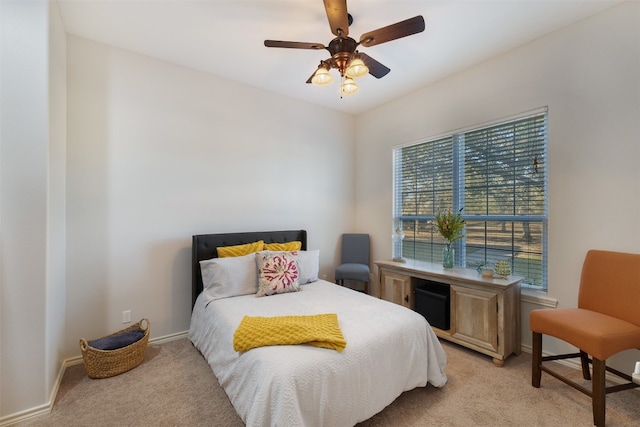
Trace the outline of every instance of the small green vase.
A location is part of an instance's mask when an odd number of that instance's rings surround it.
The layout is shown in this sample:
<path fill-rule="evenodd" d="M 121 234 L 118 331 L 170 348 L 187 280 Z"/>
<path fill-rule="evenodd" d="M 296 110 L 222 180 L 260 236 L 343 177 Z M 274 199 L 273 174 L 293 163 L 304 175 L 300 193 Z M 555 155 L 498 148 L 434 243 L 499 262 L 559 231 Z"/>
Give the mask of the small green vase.
<path fill-rule="evenodd" d="M 455 250 L 452 245 L 451 243 L 447 243 L 445 247 L 443 249 L 443 268 L 448 269 L 450 269 L 454 267 L 455 261 Z"/>

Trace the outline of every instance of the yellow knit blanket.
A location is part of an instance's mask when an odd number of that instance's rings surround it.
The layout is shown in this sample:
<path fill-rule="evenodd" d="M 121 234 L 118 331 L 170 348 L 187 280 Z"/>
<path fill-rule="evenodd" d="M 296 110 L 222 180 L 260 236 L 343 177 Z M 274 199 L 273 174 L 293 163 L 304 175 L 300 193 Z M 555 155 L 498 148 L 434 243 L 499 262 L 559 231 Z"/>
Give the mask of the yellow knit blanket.
<path fill-rule="evenodd" d="M 234 335 L 234 350 L 241 352 L 262 346 L 283 345 L 306 344 L 318 347 L 333 349 L 340 352 L 346 347 L 346 343 L 338 324 L 337 314 L 317 314 L 319 315 L 297 316 L 260 317 L 244 316 Z"/>

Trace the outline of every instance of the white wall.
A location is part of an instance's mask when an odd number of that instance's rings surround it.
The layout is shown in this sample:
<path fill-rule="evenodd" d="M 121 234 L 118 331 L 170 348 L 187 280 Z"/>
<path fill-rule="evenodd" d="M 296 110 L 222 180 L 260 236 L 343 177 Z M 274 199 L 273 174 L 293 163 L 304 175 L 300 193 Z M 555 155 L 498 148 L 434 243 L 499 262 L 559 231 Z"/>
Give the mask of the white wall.
<path fill-rule="evenodd" d="M 1 38 L 0 86 L 2 93 L 0 104 L 1 117 L 0 150 L 0 262 L 2 266 L 0 277 L 0 417 L 42 405 L 50 399 L 53 386 L 62 362 L 59 351 L 64 331 L 64 304 L 58 305 L 64 292 L 64 207 L 65 85 L 64 31 L 55 3 L 52 7 L 47 0 L 35 1 L 2 1 L 0 6 Z"/>
<path fill-rule="evenodd" d="M 202 73 L 70 35 L 68 39 L 67 276 L 67 356 L 79 355 L 78 338 L 94 338 L 122 328 L 121 311 L 131 309 L 134 322 L 144 317 L 150 318 L 152 338 L 188 330 L 191 306 L 191 235 L 204 233 L 306 228 L 309 236 L 309 248 L 321 249 L 321 274 L 332 280 L 340 233 L 354 229 L 355 190 L 354 165 L 355 117 L 318 107 Z"/>
<path fill-rule="evenodd" d="M 559 307 L 576 306 L 581 267 L 586 251 L 593 248 L 640 253 L 640 167 L 640 3 L 633 1 L 617 6 L 578 24 L 563 29 L 515 50 L 362 115 L 357 118 L 357 187 L 357 230 L 372 233 L 372 256 L 376 259 L 391 258 L 392 166 L 392 147 L 545 106 L 549 108 L 549 296 L 557 298 Z M 531 339 L 528 327 L 528 311 L 532 307 L 525 305 L 523 312 L 523 344 L 530 345 Z M 640 354 L 636 351 L 626 355 L 624 370 L 628 372 Z M 545 341 L 545 351 L 560 352 L 560 344 Z"/>
<path fill-rule="evenodd" d="M 49 21 L 49 53 L 48 57 L 49 107 L 48 115 L 49 125 L 47 210 L 48 214 L 47 233 L 47 279 L 45 331 L 46 335 L 46 366 L 47 390 L 51 390 L 55 385 L 55 381 L 64 358 L 64 347 L 66 304 L 66 174 L 67 115 L 66 94 L 67 89 L 66 62 L 66 34 L 56 2 L 50 2 Z"/>

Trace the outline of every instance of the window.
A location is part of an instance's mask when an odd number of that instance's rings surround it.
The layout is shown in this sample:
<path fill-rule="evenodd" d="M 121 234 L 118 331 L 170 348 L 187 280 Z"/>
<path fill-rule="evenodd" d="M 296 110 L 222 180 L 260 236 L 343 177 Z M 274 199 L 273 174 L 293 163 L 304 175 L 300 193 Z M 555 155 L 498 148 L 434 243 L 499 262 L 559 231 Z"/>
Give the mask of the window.
<path fill-rule="evenodd" d="M 439 234 L 433 220 L 438 212 L 448 210 L 461 213 L 466 222 L 465 237 L 455 243 L 456 265 L 474 269 L 482 265 L 493 266 L 499 260 L 510 261 L 512 274 L 525 277 L 523 285 L 546 290 L 547 284 L 547 109 L 519 118 L 477 129 L 467 130 L 442 137 L 394 149 L 394 229 L 402 229 L 405 238 L 394 243 L 394 256 L 438 263 L 442 263 L 442 251 L 446 242 Z"/>

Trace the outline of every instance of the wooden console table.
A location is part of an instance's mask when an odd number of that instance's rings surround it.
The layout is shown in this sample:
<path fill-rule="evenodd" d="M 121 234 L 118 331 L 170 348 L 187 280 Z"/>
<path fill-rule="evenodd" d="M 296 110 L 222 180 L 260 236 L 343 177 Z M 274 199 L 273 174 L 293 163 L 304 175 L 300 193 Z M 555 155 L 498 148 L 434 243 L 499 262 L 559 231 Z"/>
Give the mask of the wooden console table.
<path fill-rule="evenodd" d="M 506 358 L 511 354 L 521 354 L 520 283 L 523 278 L 518 276 L 510 276 L 505 279 L 485 279 L 474 270 L 462 268 L 444 269 L 441 265 L 422 261 L 408 260 L 404 263 L 389 261 L 376 261 L 378 272 L 381 298 L 415 310 L 415 289 L 422 286 L 427 281 L 434 282 L 448 286 L 450 291 L 450 327 L 447 331 L 432 326 L 437 336 L 493 357 L 493 363 L 497 366 L 502 366 Z"/>

